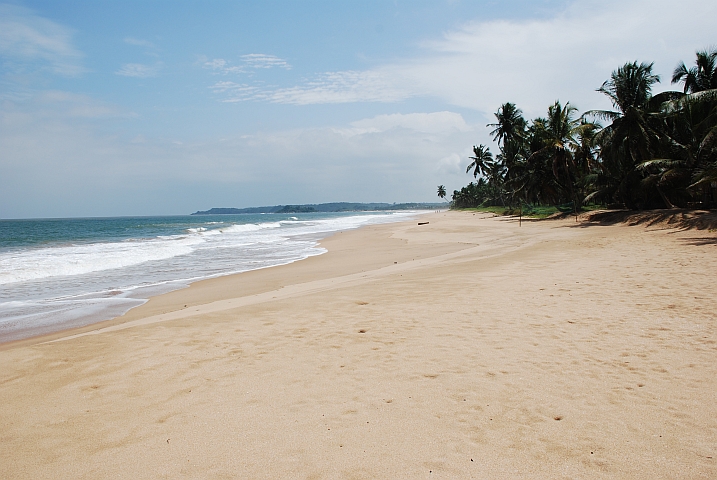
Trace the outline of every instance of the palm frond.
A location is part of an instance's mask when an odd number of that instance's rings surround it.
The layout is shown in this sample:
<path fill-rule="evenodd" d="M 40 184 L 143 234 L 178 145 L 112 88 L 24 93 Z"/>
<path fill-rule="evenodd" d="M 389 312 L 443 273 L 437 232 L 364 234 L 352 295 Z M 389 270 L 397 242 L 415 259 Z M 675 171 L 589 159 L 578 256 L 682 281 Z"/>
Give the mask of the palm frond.
<path fill-rule="evenodd" d="M 662 158 L 660 159 L 653 159 L 640 163 L 635 167 L 639 170 L 646 170 L 652 167 L 667 168 L 672 168 L 677 166 L 681 166 L 684 162 L 680 160 Z"/>
<path fill-rule="evenodd" d="M 589 110 L 584 113 L 581 118 L 591 117 L 612 122 L 623 115 L 618 112 L 613 111 L 597 110 Z"/>

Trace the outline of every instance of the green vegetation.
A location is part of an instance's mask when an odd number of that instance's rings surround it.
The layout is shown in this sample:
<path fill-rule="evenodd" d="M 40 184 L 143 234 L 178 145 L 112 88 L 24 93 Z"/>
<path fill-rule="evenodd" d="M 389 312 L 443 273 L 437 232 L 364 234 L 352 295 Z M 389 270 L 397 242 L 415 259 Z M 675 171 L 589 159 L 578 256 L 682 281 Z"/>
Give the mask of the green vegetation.
<path fill-rule="evenodd" d="M 287 205 L 282 208 L 275 213 L 307 213 L 316 212 L 316 208 L 312 206 L 296 205 Z"/>
<path fill-rule="evenodd" d="M 488 125 L 500 151 L 495 157 L 485 145 L 474 146 L 466 172 L 471 172 L 476 180 L 453 192 L 451 208 L 475 208 L 496 213 L 521 212 L 526 216 L 545 217 L 557 212 L 577 212 L 601 206 L 635 209 L 670 208 L 711 208 L 717 204 L 717 50 L 697 52 L 695 66 L 690 68 L 681 62 L 673 72 L 672 83 L 683 83 L 683 91 L 670 91 L 652 95 L 652 88 L 661 80 L 653 71 L 653 64 L 630 62 L 616 69 L 598 90 L 609 98 L 613 106 L 611 111 L 591 110 L 580 115 L 574 105 L 557 101 L 547 109 L 546 116 L 527 121 L 514 103 L 503 103 L 495 114 L 496 122 Z"/>
<path fill-rule="evenodd" d="M 574 211 L 572 204 L 567 204 L 563 205 L 522 205 L 522 210 L 520 206 L 483 206 L 463 208 L 463 210 L 485 213 L 491 213 L 502 216 L 516 216 L 521 215 L 527 218 L 543 219 L 558 214 L 572 214 Z M 590 211 L 603 208 L 599 205 L 582 206 L 581 212 Z"/>

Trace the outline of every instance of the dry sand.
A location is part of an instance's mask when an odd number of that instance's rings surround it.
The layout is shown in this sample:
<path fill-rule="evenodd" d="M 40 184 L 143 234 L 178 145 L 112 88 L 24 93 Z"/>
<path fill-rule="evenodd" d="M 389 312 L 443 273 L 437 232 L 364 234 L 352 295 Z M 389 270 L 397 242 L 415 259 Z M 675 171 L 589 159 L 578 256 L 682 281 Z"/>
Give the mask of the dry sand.
<path fill-rule="evenodd" d="M 0 478 L 717 478 L 717 241 L 714 233 L 618 225 L 586 227 L 571 220 L 531 222 L 453 212 L 420 217 L 430 225 L 413 222 L 368 227 L 338 234 L 322 242 L 330 253 L 289 265 L 196 283 L 189 288 L 155 298 L 121 318 L 84 329 L 0 346 Z"/>

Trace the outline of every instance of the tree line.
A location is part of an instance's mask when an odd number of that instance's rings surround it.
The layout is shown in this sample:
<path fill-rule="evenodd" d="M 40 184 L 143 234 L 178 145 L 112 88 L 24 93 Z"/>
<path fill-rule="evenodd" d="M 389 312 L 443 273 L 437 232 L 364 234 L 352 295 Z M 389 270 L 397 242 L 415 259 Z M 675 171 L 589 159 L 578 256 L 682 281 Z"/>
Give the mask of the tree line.
<path fill-rule="evenodd" d="M 576 212 L 589 203 L 618 208 L 639 209 L 684 207 L 709 208 L 717 204 L 717 49 L 697 52 L 695 65 L 689 68 L 682 62 L 674 69 L 672 84 L 682 84 L 682 91 L 669 91 L 652 95 L 653 86 L 661 81 L 653 71 L 653 63 L 627 63 L 615 70 L 598 90 L 610 99 L 613 110 L 590 110 L 580 115 L 573 105 L 557 101 L 547 109 L 546 116 L 527 121 L 518 107 L 510 102 L 502 104 L 495 114 L 496 122 L 488 125 L 500 151 L 495 156 L 486 145 L 475 146 L 466 173 L 471 172 L 476 180 L 452 194 L 452 207 L 459 208 L 483 206 L 550 205 L 567 205 Z M 447 195 L 442 184 L 438 192 L 441 198 Z"/>

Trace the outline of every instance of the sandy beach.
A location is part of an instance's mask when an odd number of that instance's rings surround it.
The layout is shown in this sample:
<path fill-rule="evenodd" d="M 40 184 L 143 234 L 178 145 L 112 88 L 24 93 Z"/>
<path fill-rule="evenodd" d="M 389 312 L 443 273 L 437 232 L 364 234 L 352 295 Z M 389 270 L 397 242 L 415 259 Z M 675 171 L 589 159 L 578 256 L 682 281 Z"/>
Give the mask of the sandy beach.
<path fill-rule="evenodd" d="M 0 346 L 0 479 L 187 478 L 717 478 L 717 236 L 714 232 L 639 225 L 587 225 L 573 219 L 532 221 L 463 212 L 443 212 L 402 223 L 371 226 L 334 235 L 321 242 L 328 253 L 288 265 L 199 282 L 186 289 L 159 296 L 114 321 Z"/>

